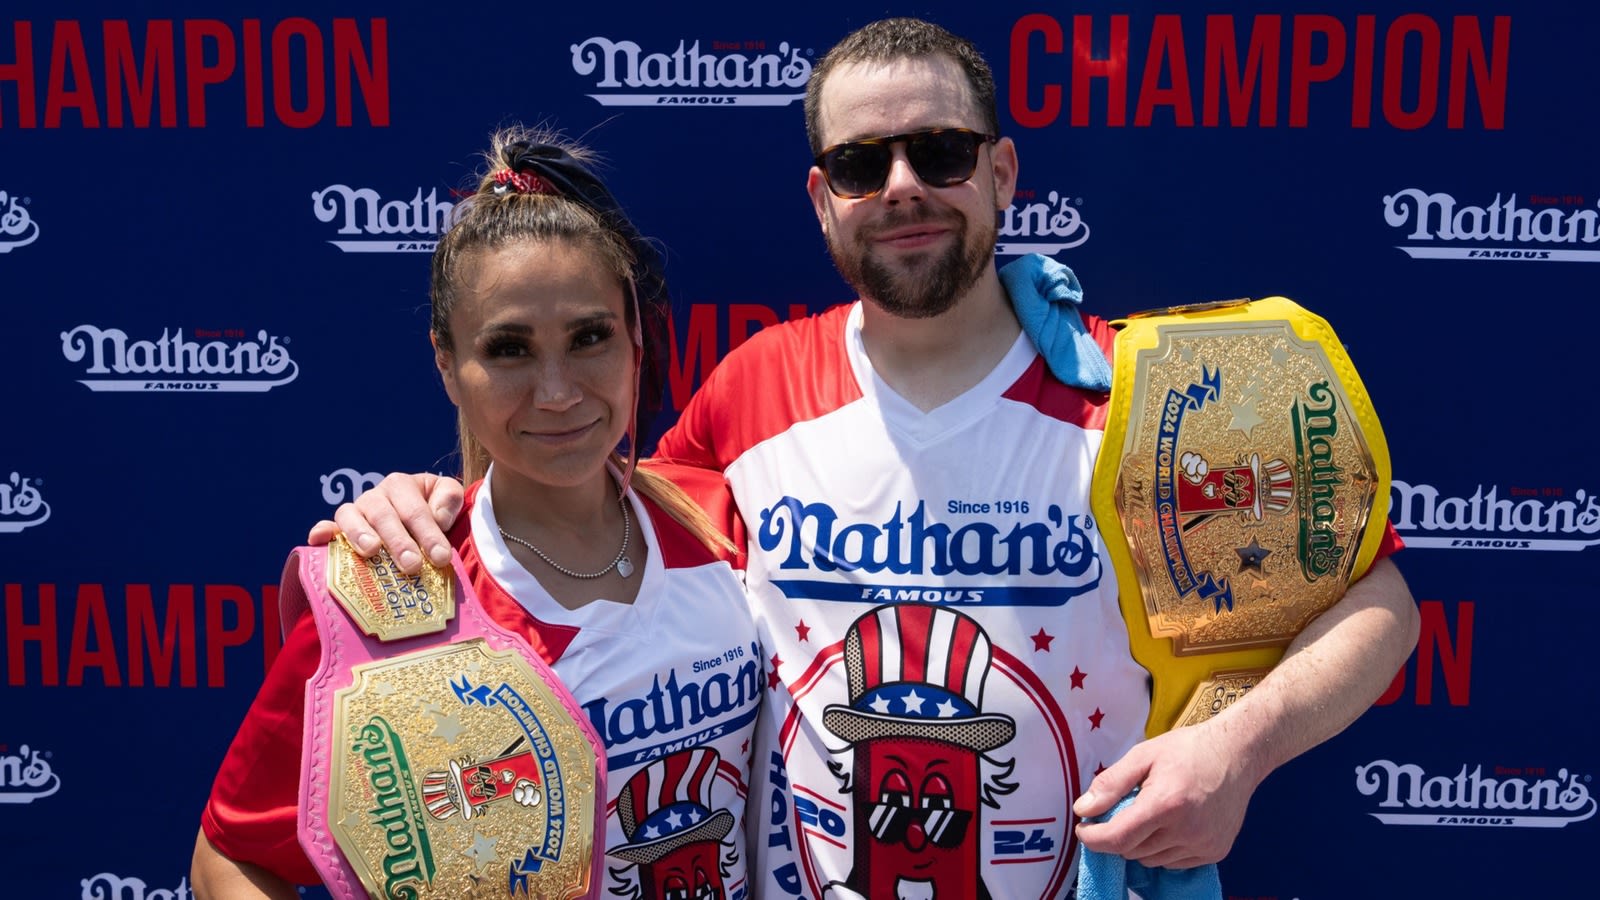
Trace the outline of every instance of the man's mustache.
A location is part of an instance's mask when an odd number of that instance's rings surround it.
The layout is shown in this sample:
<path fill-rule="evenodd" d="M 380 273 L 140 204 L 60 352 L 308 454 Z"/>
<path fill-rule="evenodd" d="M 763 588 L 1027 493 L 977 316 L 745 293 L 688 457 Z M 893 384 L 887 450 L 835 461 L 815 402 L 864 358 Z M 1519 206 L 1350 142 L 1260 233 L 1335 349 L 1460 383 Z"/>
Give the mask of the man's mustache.
<path fill-rule="evenodd" d="M 936 211 L 921 207 L 913 209 L 894 208 L 888 211 L 881 220 L 862 229 L 863 236 L 870 237 L 880 233 L 915 225 L 938 224 L 959 229 L 965 225 L 965 218 L 958 210 Z"/>

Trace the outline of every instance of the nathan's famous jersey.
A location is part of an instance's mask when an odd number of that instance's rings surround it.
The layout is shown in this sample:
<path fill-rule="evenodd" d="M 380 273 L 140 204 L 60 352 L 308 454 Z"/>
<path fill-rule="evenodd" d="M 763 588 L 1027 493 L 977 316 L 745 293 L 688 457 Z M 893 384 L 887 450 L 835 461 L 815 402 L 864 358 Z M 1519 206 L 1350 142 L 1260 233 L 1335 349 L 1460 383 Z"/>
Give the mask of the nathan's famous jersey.
<path fill-rule="evenodd" d="M 758 739 L 751 837 L 759 896 L 974 897 L 1059 897 L 1073 881 L 1076 848 L 1069 807 L 1096 771 L 1110 765 L 1141 739 L 1148 710 L 1148 674 L 1130 657 L 1113 571 L 1089 503 L 1090 476 L 1101 439 L 1106 396 L 1066 387 L 1053 378 L 1024 336 L 981 383 L 941 408 L 923 414 L 875 376 L 861 343 L 859 303 L 759 333 L 718 367 L 657 451 L 666 459 L 722 469 L 729 480 L 747 532 L 747 584 L 763 634 L 767 713 Z M 1090 328 L 1109 354 L 1112 332 L 1092 319 Z"/>
<path fill-rule="evenodd" d="M 756 630 L 737 575 L 658 508 L 634 495 L 635 537 L 650 546 L 638 594 L 632 605 L 597 600 L 577 610 L 566 610 L 511 556 L 499 534 L 486 479 L 469 492 L 467 510 L 451 533 L 481 603 L 495 620 L 531 644 L 571 691 L 606 746 L 608 767 L 605 895 L 641 898 L 700 896 L 734 900 L 749 895 L 743 821 L 753 734 L 765 684 Z M 318 880 L 295 840 L 304 682 L 314 673 L 320 654 L 315 625 L 307 615 L 291 633 L 220 770 L 203 822 L 207 834 L 224 854 L 264 866 L 300 884 Z"/>

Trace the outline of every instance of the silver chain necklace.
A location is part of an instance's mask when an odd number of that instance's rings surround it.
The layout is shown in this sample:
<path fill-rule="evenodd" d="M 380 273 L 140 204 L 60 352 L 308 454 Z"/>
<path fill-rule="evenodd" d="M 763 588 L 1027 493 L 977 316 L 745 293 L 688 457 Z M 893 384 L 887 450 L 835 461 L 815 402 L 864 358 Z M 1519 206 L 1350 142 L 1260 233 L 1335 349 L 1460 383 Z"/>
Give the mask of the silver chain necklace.
<path fill-rule="evenodd" d="M 499 533 L 505 539 L 525 547 L 558 572 L 574 579 L 587 580 L 595 579 L 607 575 L 614 567 L 622 578 L 629 578 L 634 570 L 634 566 L 626 554 L 631 534 L 631 519 L 628 502 L 621 494 L 619 487 L 618 503 L 622 513 L 624 522 L 624 532 L 620 548 L 615 558 L 601 570 L 591 573 L 579 573 L 562 566 L 530 542 L 507 532 L 503 527 L 499 527 Z"/>

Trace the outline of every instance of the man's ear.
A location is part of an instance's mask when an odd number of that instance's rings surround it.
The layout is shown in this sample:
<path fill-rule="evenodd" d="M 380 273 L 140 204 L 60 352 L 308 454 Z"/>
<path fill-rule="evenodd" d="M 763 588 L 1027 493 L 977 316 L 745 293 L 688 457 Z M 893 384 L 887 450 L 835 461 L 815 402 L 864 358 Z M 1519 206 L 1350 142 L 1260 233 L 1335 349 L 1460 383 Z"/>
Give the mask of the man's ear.
<path fill-rule="evenodd" d="M 1008 137 L 1002 137 L 993 146 L 991 154 L 991 165 L 994 181 L 996 210 L 1004 210 L 1010 206 L 1014 198 L 1018 182 L 1018 159 L 1015 143 Z"/>
<path fill-rule="evenodd" d="M 830 217 L 829 216 L 831 193 L 827 185 L 826 180 L 820 168 L 814 166 L 809 170 L 806 187 L 813 205 L 814 212 L 825 237 L 828 233 Z"/>

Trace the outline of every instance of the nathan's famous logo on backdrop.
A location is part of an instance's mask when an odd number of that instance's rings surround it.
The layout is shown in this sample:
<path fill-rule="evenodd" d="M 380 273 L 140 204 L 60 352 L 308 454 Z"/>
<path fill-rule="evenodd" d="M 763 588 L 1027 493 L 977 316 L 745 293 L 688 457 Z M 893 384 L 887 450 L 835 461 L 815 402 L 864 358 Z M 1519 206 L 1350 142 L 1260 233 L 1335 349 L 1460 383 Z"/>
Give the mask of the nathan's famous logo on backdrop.
<path fill-rule="evenodd" d="M 354 188 L 341 184 L 335 184 L 311 194 L 313 212 L 321 223 L 338 223 L 337 233 L 342 238 L 327 241 L 345 252 L 433 252 L 439 236 L 450 223 L 454 203 L 439 198 L 437 189 L 430 189 L 425 196 L 419 186 L 409 199 L 385 199 L 378 191 L 366 187 Z"/>
<path fill-rule="evenodd" d="M 1470 495 L 1450 495 L 1430 484 L 1412 484 L 1395 478 L 1391 483 L 1391 520 L 1409 547 L 1481 550 L 1485 549 L 1577 551 L 1600 543 L 1600 495 L 1581 488 L 1570 491 L 1562 487 L 1474 486 Z"/>
<path fill-rule="evenodd" d="M 1356 789 L 1363 795 L 1377 799 L 1378 810 L 1368 813 L 1385 824 L 1439 826 L 1561 827 L 1594 817 L 1597 802 L 1588 789 L 1593 777 L 1563 768 L 1493 766 L 1487 773 L 1482 765 L 1462 766 L 1454 775 L 1430 775 L 1420 765 L 1379 760 L 1355 768 Z"/>
<path fill-rule="evenodd" d="M 571 64 L 576 74 L 593 78 L 597 92 L 587 95 L 605 106 L 784 106 L 801 99 L 812 69 L 809 51 L 782 41 L 770 48 L 766 40 L 686 42 L 680 39 L 674 49 L 649 51 L 636 42 L 596 36 L 571 45 Z"/>
<path fill-rule="evenodd" d="M 44 483 L 40 478 L 27 478 L 14 471 L 6 478 L 0 478 L 0 534 L 18 532 L 46 521 L 50 515 L 50 506 L 43 498 L 38 488 Z"/>
<path fill-rule="evenodd" d="M 1131 82 L 1134 127 L 1300 127 L 1336 125 L 1367 129 L 1380 122 L 1405 131 L 1438 124 L 1457 130 L 1481 122 L 1483 129 L 1504 129 L 1512 17 L 1458 15 L 1447 19 L 1415 13 L 1394 16 L 1309 14 L 1250 16 L 1196 12 L 1140 16 L 1075 14 L 1069 20 L 1034 12 L 1017 19 L 1011 30 L 1004 103 L 1022 128 L 1046 128 L 1065 118 L 1072 127 L 1128 125 Z"/>
<path fill-rule="evenodd" d="M 82 891 L 80 900 L 193 900 L 194 895 L 187 882 L 186 876 L 180 876 L 180 881 L 176 887 L 151 889 L 144 880 L 137 877 L 122 877 L 109 872 L 104 872 L 89 878 L 80 879 Z"/>
<path fill-rule="evenodd" d="M 1052 190 L 1040 196 L 1033 190 L 1018 189 L 1015 201 L 1004 211 L 999 228 L 995 254 L 1004 256 L 1034 253 L 1050 255 L 1082 245 L 1089 239 L 1090 229 L 1079 212 L 1084 198 Z"/>
<path fill-rule="evenodd" d="M 26 207 L 31 204 L 31 197 L 20 197 L 0 189 L 0 253 L 6 253 L 13 249 L 31 244 L 38 238 L 40 231 L 38 224 L 33 221 Z"/>
<path fill-rule="evenodd" d="M 350 468 L 339 468 L 328 474 L 320 476 L 323 500 L 331 506 L 354 500 L 364 492 L 376 486 L 384 477 L 383 473 L 371 472 L 364 472 Z"/>
<path fill-rule="evenodd" d="M 85 324 L 61 333 L 63 355 L 70 362 L 84 364 L 84 374 L 92 377 L 77 379 L 92 391 L 203 392 L 263 392 L 296 380 L 298 369 L 286 347 L 290 339 L 259 330 L 250 338 L 244 329 L 193 329 L 191 336 L 182 328 L 163 328 L 160 338 L 135 340 L 122 330 Z"/>
<path fill-rule="evenodd" d="M 52 22 L 13 21 L 9 49 L 0 30 L 0 78 L 11 85 L 0 93 L 8 101 L 14 88 L 15 108 L 0 105 L 0 128 L 179 127 L 198 128 L 217 123 L 261 128 L 269 122 L 302 129 L 332 121 L 338 128 L 354 125 L 358 106 L 370 126 L 389 126 L 389 88 L 387 19 L 336 18 L 324 23 L 298 17 L 279 20 L 161 19 L 143 21 L 58 19 Z M 227 115 L 208 121 L 208 102 Z"/>
<path fill-rule="evenodd" d="M 1414 187 L 1383 197 L 1385 224 L 1404 231 L 1407 242 L 1396 247 L 1413 258 L 1446 259 L 1566 261 L 1600 262 L 1600 249 L 1577 249 L 1600 242 L 1600 201 L 1586 209 L 1584 194 L 1529 194 L 1520 202 L 1516 193 L 1497 194 L 1485 205 L 1459 204 L 1454 196 L 1444 192 L 1430 193 Z"/>
<path fill-rule="evenodd" d="M 0 804 L 26 804 L 55 794 L 61 786 L 61 778 L 52 771 L 49 759 L 51 753 L 22 744 L 14 750 L 0 744 Z"/>

